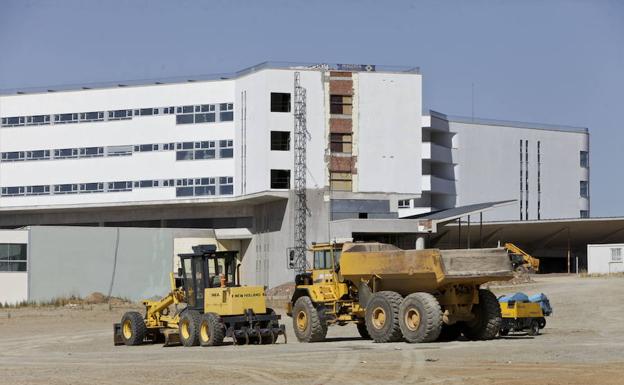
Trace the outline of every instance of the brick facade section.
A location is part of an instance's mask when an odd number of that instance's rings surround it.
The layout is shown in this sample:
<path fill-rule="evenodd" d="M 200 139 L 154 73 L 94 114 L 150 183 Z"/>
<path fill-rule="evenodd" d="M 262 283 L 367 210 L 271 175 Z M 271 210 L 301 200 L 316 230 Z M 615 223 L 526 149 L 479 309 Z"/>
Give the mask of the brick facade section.
<path fill-rule="evenodd" d="M 357 174 L 356 164 L 357 160 L 357 157 L 345 157 L 331 156 L 330 161 L 329 170 L 332 172 L 339 172 Z"/>
<path fill-rule="evenodd" d="M 330 73 L 330 77 L 352 77 L 352 73 L 351 72 L 337 71 L 331 71 Z"/>
<path fill-rule="evenodd" d="M 347 134 L 352 132 L 352 119 L 348 119 L 330 118 L 329 123 L 330 129 L 330 133 L 336 133 Z"/>
<path fill-rule="evenodd" d="M 330 80 L 330 94 L 335 95 L 353 95 L 353 80 Z"/>

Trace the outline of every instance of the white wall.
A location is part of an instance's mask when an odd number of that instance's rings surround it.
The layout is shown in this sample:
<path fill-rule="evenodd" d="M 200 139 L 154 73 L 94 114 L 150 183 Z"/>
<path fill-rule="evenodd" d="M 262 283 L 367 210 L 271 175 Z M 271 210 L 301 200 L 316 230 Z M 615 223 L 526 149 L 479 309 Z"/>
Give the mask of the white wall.
<path fill-rule="evenodd" d="M 579 187 L 580 180 L 588 177 L 587 170 L 580 167 L 580 151 L 588 149 L 588 135 L 583 133 L 501 126 L 461 123 L 451 122 L 451 131 L 458 132 L 454 139 L 456 159 L 457 199 L 457 206 L 494 201 L 520 199 L 520 140 L 528 140 L 529 152 L 529 219 L 537 219 L 537 142 L 540 141 L 541 151 L 541 219 L 576 218 L 580 217 L 580 211 L 588 207 L 588 199 L 580 198 Z M 520 206 L 517 204 L 484 213 L 484 220 L 520 220 Z"/>
<path fill-rule="evenodd" d="M 0 271 L 0 303 L 14 304 L 28 299 L 28 272 L 4 272 Z M 28 230 L 0 230 L 0 243 L 28 244 Z"/>
<path fill-rule="evenodd" d="M 32 126 L 4 127 L 0 129 L 0 148 L 2 152 L 120 145 L 129 145 L 234 139 L 235 122 L 226 122 L 187 124 L 176 125 L 175 115 L 136 116 L 129 120 Z M 0 162 L 0 186 L 11 186 L 48 185 L 68 183 L 108 182 L 129 180 L 189 178 L 231 176 L 237 181 L 234 159 L 221 159 L 177 161 L 175 151 L 135 153 L 131 156 L 8 162 Z M 234 103 L 234 80 L 223 80 L 169 85 L 159 85 L 7 96 L 0 97 L 0 113 L 3 117 L 61 113 L 99 111 L 205 104 Z M 176 199 L 175 188 L 169 187 L 135 189 L 131 192 L 35 196 L 25 197 L 0 197 L 0 207 L 47 206 L 73 204 L 78 205 L 117 202 L 132 202 Z M 233 120 L 237 119 L 236 104 Z"/>
<path fill-rule="evenodd" d="M 421 76 L 413 74 L 371 73 L 357 73 L 358 88 L 356 92 L 359 101 L 357 160 L 359 192 L 388 192 L 421 194 L 421 140 L 422 136 L 421 95 Z"/>
<path fill-rule="evenodd" d="M 596 244 L 596 245 L 587 245 L 587 254 L 588 274 L 602 274 L 619 273 L 624 272 L 624 249 L 624 244 Z M 621 249 L 621 254 L 623 258 L 618 261 L 612 261 L 612 249 L 617 249 Z"/>

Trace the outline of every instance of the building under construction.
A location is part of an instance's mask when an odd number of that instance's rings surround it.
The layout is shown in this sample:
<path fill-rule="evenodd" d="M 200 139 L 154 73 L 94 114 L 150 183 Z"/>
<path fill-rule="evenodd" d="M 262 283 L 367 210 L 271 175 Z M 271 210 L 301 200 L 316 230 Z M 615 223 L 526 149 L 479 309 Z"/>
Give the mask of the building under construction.
<path fill-rule="evenodd" d="M 365 65 L 266 63 L 231 74 L 152 81 L 4 91 L 0 97 L 0 228 L 14 228 L 31 225 L 71 225 L 113 227 L 186 228 L 215 230 L 221 244 L 241 251 L 243 282 L 271 287 L 293 279 L 286 259 L 291 249 L 300 254 L 304 243 L 341 238 L 386 241 L 410 249 L 425 235 L 436 231 L 435 222 L 418 215 L 475 203 L 511 200 L 506 207 L 485 213 L 485 220 L 530 220 L 556 218 L 577 218 L 589 215 L 589 161 L 587 129 L 582 128 L 464 118 L 422 111 L 422 77 L 418 68 Z"/>

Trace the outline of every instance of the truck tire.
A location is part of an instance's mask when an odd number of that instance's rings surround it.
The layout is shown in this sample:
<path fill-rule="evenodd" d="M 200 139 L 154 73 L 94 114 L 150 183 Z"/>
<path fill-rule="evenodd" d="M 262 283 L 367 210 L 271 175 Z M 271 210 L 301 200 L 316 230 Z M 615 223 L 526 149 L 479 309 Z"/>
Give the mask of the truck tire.
<path fill-rule="evenodd" d="M 528 335 L 531 336 L 535 336 L 539 335 L 539 329 L 540 331 L 539 322 L 537 319 L 532 319 L 529 325 Z"/>
<path fill-rule="evenodd" d="M 319 342 L 325 339 L 327 332 L 327 324 L 314 306 L 311 300 L 308 296 L 303 296 L 298 298 L 293 307 L 292 311 L 293 325 L 293 329 L 297 338 L 301 342 Z"/>
<path fill-rule="evenodd" d="M 441 342 L 448 342 L 455 341 L 461 336 L 462 330 L 462 326 L 459 322 L 452 325 L 445 324 L 443 323 L 440 334 L 436 341 Z"/>
<path fill-rule="evenodd" d="M 401 295 L 395 292 L 389 291 L 381 291 L 373 294 L 367 304 L 365 317 L 367 330 L 371 338 L 378 343 L 397 342 L 402 340 L 403 338 L 399 321 L 399 309 L 403 299 Z"/>
<path fill-rule="evenodd" d="M 499 332 L 502 324 L 502 318 L 500 309 L 500 305 L 496 297 L 491 291 L 483 289 L 479 289 L 479 304 L 473 306 L 472 312 L 476 316 L 473 320 L 465 323 L 462 331 L 466 338 L 473 340 L 489 340 L 494 339 Z"/>
<path fill-rule="evenodd" d="M 199 345 L 199 325 L 201 321 L 201 316 L 197 311 L 193 310 L 188 310 L 183 313 L 180 319 L 178 329 L 179 327 L 179 337 L 182 344 L 187 347 Z"/>
<path fill-rule="evenodd" d="M 365 322 L 360 322 L 356 324 L 357 328 L 358 331 L 361 337 L 366 340 L 370 340 L 371 338 L 370 334 L 368 332 Z"/>
<path fill-rule="evenodd" d="M 437 299 L 432 294 L 420 292 L 411 294 L 404 298 L 399 309 L 399 322 L 401 331 L 406 341 L 411 343 L 434 342 L 439 336 L 443 325 L 441 308 Z"/>
<path fill-rule="evenodd" d="M 546 319 L 544 317 L 540 317 L 538 320 L 540 330 L 541 329 L 543 329 L 546 325 Z"/>
<path fill-rule="evenodd" d="M 201 318 L 198 331 L 199 343 L 202 346 L 217 346 L 222 345 L 225 335 L 225 329 L 220 316 L 214 313 L 206 313 Z"/>
<path fill-rule="evenodd" d="M 147 328 L 143 316 L 139 313 L 134 311 L 130 311 L 125 313 L 122 318 L 121 323 L 121 333 L 122 339 L 125 344 L 129 346 L 142 344 L 147 334 Z"/>

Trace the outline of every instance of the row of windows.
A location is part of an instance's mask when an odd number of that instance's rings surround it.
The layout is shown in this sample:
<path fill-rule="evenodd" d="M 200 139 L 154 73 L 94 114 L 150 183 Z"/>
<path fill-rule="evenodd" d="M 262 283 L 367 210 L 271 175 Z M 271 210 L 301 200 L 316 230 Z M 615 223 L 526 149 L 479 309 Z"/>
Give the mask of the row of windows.
<path fill-rule="evenodd" d="M 86 193 L 120 192 L 131 191 L 136 188 L 176 187 L 176 196 L 180 197 L 195 196 L 218 195 L 233 195 L 233 177 L 226 177 L 185 178 L 181 179 L 126 181 L 79 183 L 44 185 L 1 187 L 1 196 L 6 197 L 45 195 L 81 194 Z"/>
<path fill-rule="evenodd" d="M 127 109 L 107 111 L 96 111 L 76 113 L 62 113 L 58 114 L 6 117 L 1 118 L 1 127 L 32 126 L 36 125 L 65 124 L 85 122 L 99 122 L 104 121 L 127 120 L 140 116 L 171 115 L 175 114 L 177 124 L 200 123 L 222 121 L 233 121 L 233 103 L 221 103 L 217 104 L 212 104 L 194 105 L 171 107 L 155 107 L 135 109 Z"/>
<path fill-rule="evenodd" d="M 171 151 L 176 151 L 176 160 L 200 159 L 233 158 L 233 140 L 216 140 L 214 141 L 188 142 L 148 144 L 93 147 L 71 148 L 48 150 L 1 152 L 0 162 L 30 161 L 60 159 L 73 159 L 112 156 L 129 156 L 136 152 Z M 194 149 L 204 151 L 200 153 Z"/>

